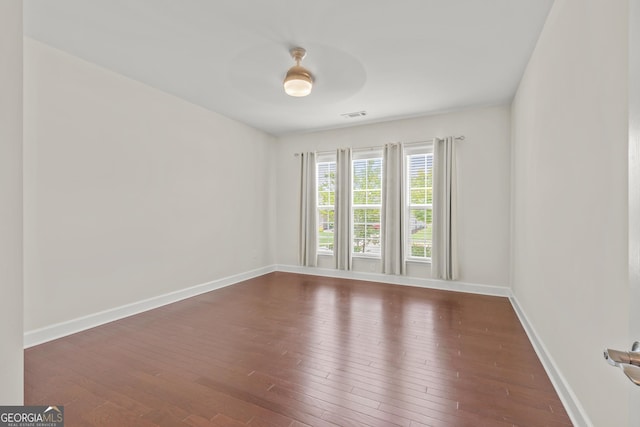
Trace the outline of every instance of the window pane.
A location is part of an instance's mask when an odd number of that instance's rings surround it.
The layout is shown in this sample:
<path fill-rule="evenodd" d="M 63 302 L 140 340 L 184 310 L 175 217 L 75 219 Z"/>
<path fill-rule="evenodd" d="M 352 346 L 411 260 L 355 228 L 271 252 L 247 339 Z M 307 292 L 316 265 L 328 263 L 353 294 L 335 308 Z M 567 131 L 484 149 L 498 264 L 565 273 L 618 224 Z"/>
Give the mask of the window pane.
<path fill-rule="evenodd" d="M 353 252 L 358 253 L 380 255 L 381 242 L 380 229 L 381 229 L 380 218 L 380 208 L 363 208 L 361 209 L 354 209 L 353 240 Z"/>
<path fill-rule="evenodd" d="M 320 209 L 319 212 L 318 224 L 321 231 L 332 230 L 334 229 L 334 209 Z"/>
<path fill-rule="evenodd" d="M 381 189 L 382 167 L 382 159 L 372 159 L 368 161 L 367 189 Z"/>
<path fill-rule="evenodd" d="M 425 204 L 427 199 L 426 198 L 426 192 L 424 188 L 413 188 L 409 191 L 411 191 L 410 198 L 410 204 Z"/>
<path fill-rule="evenodd" d="M 371 189 L 372 190 L 377 189 L 381 189 L 382 167 L 382 158 L 377 158 L 373 159 L 353 160 L 353 191 Z"/>
<path fill-rule="evenodd" d="M 354 238 L 353 239 L 353 253 L 364 253 L 365 245 L 365 224 L 354 224 L 353 227 Z"/>
<path fill-rule="evenodd" d="M 432 211 L 431 206 L 433 202 L 433 153 L 423 153 L 421 154 L 413 154 L 407 156 L 407 183 L 408 193 L 407 208 L 409 212 L 408 248 L 407 252 L 410 257 L 427 259 L 431 258 L 432 236 Z"/>
<path fill-rule="evenodd" d="M 372 191 L 368 191 L 367 194 L 367 204 L 376 204 L 376 205 L 381 203 L 381 190 L 376 190 Z"/>
<path fill-rule="evenodd" d="M 354 191 L 358 190 L 362 190 L 367 188 L 367 164 L 366 160 L 354 160 L 353 163 L 353 189 Z"/>
<path fill-rule="evenodd" d="M 420 187 L 425 187 L 425 173 L 424 175 L 426 160 L 426 155 L 422 154 L 417 155 L 413 155 L 409 156 L 409 168 L 411 181 L 416 184 L 414 185 Z"/>
<path fill-rule="evenodd" d="M 316 165 L 317 172 L 316 176 L 318 216 L 318 250 L 323 251 L 333 251 L 334 245 L 334 239 L 333 234 L 335 222 L 334 217 L 336 164 L 335 162 L 318 162 Z"/>
<path fill-rule="evenodd" d="M 367 223 L 380 225 L 381 211 L 379 208 L 370 208 L 372 209 L 367 209 Z"/>
<path fill-rule="evenodd" d="M 332 200 L 334 198 L 334 194 L 333 192 L 325 191 L 319 191 L 318 194 L 318 206 L 328 206 L 333 205 Z"/>
<path fill-rule="evenodd" d="M 353 204 L 356 205 L 360 205 L 365 204 L 367 203 L 366 190 L 353 190 Z"/>
<path fill-rule="evenodd" d="M 409 235 L 410 253 L 412 257 L 431 258 L 432 231 L 432 210 L 427 208 L 410 208 Z"/>
<path fill-rule="evenodd" d="M 320 191 L 335 191 L 335 180 L 336 162 L 322 162 L 317 164 L 317 186 Z"/>
<path fill-rule="evenodd" d="M 318 245 L 319 249 L 327 250 L 332 251 L 334 244 L 334 226 L 335 222 L 334 217 L 334 209 L 320 209 L 319 212 L 319 226 Z"/>

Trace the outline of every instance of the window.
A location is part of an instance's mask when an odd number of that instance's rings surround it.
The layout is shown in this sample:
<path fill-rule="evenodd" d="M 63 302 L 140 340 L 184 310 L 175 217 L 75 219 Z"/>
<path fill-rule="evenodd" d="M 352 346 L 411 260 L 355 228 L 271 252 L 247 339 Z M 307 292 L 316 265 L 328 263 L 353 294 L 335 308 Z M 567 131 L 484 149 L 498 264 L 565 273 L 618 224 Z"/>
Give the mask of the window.
<path fill-rule="evenodd" d="M 381 252 L 381 227 L 382 157 L 380 152 L 369 153 L 365 155 L 354 155 L 352 166 L 352 251 L 354 255 L 379 257 Z"/>
<path fill-rule="evenodd" d="M 408 219 L 407 224 L 406 253 L 408 259 L 421 260 L 430 260 L 432 252 L 432 226 L 433 194 L 433 156 L 432 147 L 423 147 L 419 149 L 408 150 L 406 157 L 406 186 L 407 190 L 406 205 Z"/>
<path fill-rule="evenodd" d="M 380 258 L 384 226 L 382 222 L 383 171 L 384 161 L 382 149 L 365 149 L 352 152 L 350 189 L 351 205 L 349 224 L 351 256 L 360 257 Z M 417 145 L 404 146 L 404 169 L 402 178 L 404 183 L 404 200 L 403 215 L 405 226 L 402 236 L 395 237 L 402 242 L 406 261 L 430 262 L 432 255 L 433 181 L 433 144 L 428 142 Z M 336 243 L 334 234 L 336 223 L 336 190 L 337 166 L 335 153 L 325 153 L 316 156 L 317 248 L 319 254 L 333 255 Z"/>
<path fill-rule="evenodd" d="M 318 252 L 333 252 L 334 244 L 335 204 L 336 162 L 333 160 L 319 159 L 316 165 L 317 173 L 317 210 L 318 214 L 317 218 L 318 230 Z"/>

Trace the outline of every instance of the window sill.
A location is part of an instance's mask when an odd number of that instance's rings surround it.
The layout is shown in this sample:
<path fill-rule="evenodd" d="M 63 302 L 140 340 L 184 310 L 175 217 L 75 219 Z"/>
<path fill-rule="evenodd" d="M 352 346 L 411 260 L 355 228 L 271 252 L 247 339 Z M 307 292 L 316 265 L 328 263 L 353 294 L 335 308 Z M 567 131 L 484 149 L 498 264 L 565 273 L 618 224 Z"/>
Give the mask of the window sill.
<path fill-rule="evenodd" d="M 431 264 L 431 260 L 415 259 L 406 259 L 405 261 L 406 263 L 423 264 Z"/>
<path fill-rule="evenodd" d="M 425 264 L 430 265 L 432 260 L 412 259 L 406 259 L 405 262 L 411 264 L 423 265 Z M 352 255 L 352 258 L 364 259 L 381 260 L 381 256 L 369 255 L 363 255 L 360 254 L 356 255 Z M 334 253 L 330 252 L 318 252 L 317 254 L 319 257 L 332 258 L 334 257 Z"/>
<path fill-rule="evenodd" d="M 351 256 L 352 258 L 367 259 L 381 260 L 381 256 L 380 255 L 376 255 L 358 254 L 352 254 Z"/>

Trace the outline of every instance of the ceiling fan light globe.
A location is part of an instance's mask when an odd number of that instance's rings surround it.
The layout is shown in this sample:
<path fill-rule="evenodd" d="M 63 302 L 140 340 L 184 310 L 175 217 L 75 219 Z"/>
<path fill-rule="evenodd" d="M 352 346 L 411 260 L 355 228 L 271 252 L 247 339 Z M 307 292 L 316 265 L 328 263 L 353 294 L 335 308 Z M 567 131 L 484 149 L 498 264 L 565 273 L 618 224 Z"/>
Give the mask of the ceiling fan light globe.
<path fill-rule="evenodd" d="M 313 83 L 310 72 L 301 66 L 297 65 L 292 67 L 289 70 L 284 80 L 284 90 L 288 95 L 296 97 L 301 97 L 309 95 L 312 89 Z"/>
<path fill-rule="evenodd" d="M 308 96 L 311 92 L 312 84 L 305 80 L 293 79 L 291 80 L 285 81 L 284 85 L 284 89 L 287 94 L 291 96 L 298 97 Z"/>

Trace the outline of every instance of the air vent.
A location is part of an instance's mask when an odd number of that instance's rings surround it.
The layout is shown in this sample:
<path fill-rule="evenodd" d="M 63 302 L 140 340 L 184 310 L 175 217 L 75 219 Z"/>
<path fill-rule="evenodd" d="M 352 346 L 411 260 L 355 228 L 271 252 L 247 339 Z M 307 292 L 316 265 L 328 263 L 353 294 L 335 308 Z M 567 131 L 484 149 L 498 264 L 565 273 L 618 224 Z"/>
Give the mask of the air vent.
<path fill-rule="evenodd" d="M 365 111 L 356 111 L 358 112 L 342 113 L 341 116 L 348 119 L 362 117 L 367 115 L 367 112 Z"/>

